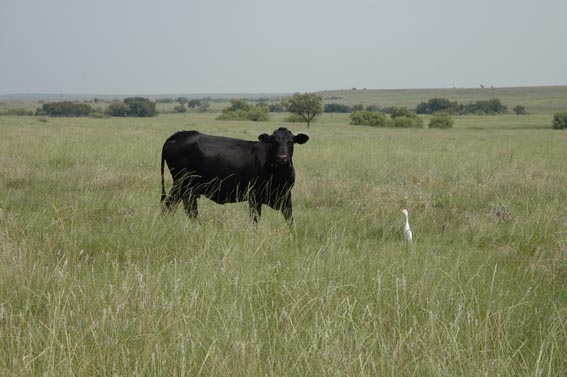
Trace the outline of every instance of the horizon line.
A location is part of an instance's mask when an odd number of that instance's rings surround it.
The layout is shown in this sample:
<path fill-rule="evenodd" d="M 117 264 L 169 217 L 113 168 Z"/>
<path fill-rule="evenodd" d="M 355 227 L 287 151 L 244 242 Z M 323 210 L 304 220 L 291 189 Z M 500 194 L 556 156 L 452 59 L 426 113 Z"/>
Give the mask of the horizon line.
<path fill-rule="evenodd" d="M 260 91 L 256 92 L 252 91 L 248 92 L 244 91 L 210 92 L 181 92 L 159 93 L 145 93 L 141 92 L 133 93 L 92 93 L 84 92 L 80 93 L 66 92 L 22 92 L 0 93 L 0 98 L 27 97 L 34 97 L 46 96 L 53 97 L 57 96 L 66 97 L 78 96 L 85 97 L 94 97 L 98 96 L 105 97 L 149 96 L 154 97 L 183 96 L 195 96 L 199 97 L 208 96 L 213 96 L 217 97 L 234 95 L 245 96 L 252 96 L 267 95 L 271 96 L 286 95 L 297 93 L 318 93 L 348 91 L 405 91 L 428 90 L 451 90 L 455 89 L 476 90 L 507 89 L 538 88 L 548 88 L 565 87 L 567 84 L 558 84 L 554 85 L 530 85 L 508 86 L 488 86 L 480 85 L 477 87 L 433 87 L 427 88 L 423 87 L 407 88 L 360 88 L 356 87 L 332 89 L 324 89 L 312 91 L 292 91 L 288 92 L 280 91 Z"/>

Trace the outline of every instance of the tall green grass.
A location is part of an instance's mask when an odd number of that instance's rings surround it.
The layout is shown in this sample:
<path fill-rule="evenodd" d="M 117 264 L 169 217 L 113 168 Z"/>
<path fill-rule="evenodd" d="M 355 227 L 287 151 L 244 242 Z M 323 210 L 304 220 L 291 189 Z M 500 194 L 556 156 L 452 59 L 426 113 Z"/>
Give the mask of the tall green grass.
<path fill-rule="evenodd" d="M 271 123 L 218 122 L 208 114 L 165 115 L 150 119 L 51 119 L 45 122 L 33 117 L 0 117 L 0 375 L 118 375 L 233 375 L 558 376 L 567 374 L 567 245 L 565 201 L 567 195 L 566 134 L 544 128 L 544 117 L 536 114 L 515 128 L 512 116 L 458 118 L 455 130 L 395 130 L 350 126 L 346 116 L 324 116 L 307 131 L 303 125 L 287 125 L 277 115 Z M 295 149 L 297 183 L 293 193 L 296 228 L 291 232 L 280 213 L 266 208 L 258 225 L 252 226 L 245 203 L 220 206 L 202 198 L 199 221 L 188 220 L 180 207 L 173 216 L 162 216 L 159 205 L 159 162 L 162 142 L 176 130 L 189 129 L 249 139 L 282 126 L 310 134 L 310 142 Z M 416 242 L 407 246 L 401 234 L 401 208 L 408 208 Z"/>

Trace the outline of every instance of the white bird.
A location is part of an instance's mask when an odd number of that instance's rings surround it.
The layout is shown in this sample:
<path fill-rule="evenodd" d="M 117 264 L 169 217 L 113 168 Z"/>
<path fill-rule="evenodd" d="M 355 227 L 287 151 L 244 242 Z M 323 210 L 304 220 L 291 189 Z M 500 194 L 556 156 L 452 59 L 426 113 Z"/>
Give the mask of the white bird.
<path fill-rule="evenodd" d="M 413 238 L 412 231 L 409 224 L 408 217 L 408 210 L 406 209 L 402 209 L 402 213 L 404 214 L 405 218 L 405 222 L 403 230 L 405 239 L 410 243 L 411 243 Z"/>

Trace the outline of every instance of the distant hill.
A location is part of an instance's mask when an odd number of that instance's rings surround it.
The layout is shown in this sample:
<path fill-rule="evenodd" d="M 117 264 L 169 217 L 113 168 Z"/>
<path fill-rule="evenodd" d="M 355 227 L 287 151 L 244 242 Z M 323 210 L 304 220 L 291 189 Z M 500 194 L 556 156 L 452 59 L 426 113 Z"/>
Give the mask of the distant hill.
<path fill-rule="evenodd" d="M 446 98 L 450 100 L 465 103 L 494 98 L 498 98 L 510 109 L 519 104 L 526 106 L 528 113 L 547 113 L 557 111 L 567 111 L 567 86 L 549 86 L 546 87 L 485 88 L 418 89 L 395 89 L 391 90 L 369 89 L 329 90 L 319 92 L 325 103 L 342 103 L 350 105 L 361 104 L 365 106 L 374 105 L 381 107 L 396 106 L 400 107 L 415 108 L 418 103 L 433 98 Z"/>
<path fill-rule="evenodd" d="M 186 97 L 190 99 L 196 98 L 197 99 L 208 97 L 215 99 L 222 99 L 241 98 L 250 99 L 265 98 L 282 97 L 290 95 L 290 93 L 198 93 L 188 94 L 184 93 L 162 94 L 116 94 L 112 95 L 106 94 L 64 94 L 42 93 L 35 93 L 25 94 L 16 93 L 12 94 L 0 94 L 0 101 L 27 101 L 31 102 L 44 101 L 88 101 L 96 98 L 109 101 L 114 100 L 121 100 L 125 98 L 139 96 L 155 100 L 155 99 L 170 98 Z"/>

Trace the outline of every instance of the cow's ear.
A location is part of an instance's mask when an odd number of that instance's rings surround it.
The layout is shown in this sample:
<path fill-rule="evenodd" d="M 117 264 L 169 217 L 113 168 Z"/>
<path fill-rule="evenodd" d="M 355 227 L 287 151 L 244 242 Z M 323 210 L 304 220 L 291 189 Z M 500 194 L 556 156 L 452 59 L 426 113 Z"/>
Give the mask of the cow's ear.
<path fill-rule="evenodd" d="M 258 137 L 259 141 L 266 143 L 269 143 L 270 141 L 270 135 L 264 133 L 264 134 L 259 135 Z"/>
<path fill-rule="evenodd" d="M 294 143 L 300 144 L 304 144 L 305 143 L 309 140 L 309 136 L 308 136 L 304 134 L 299 134 L 294 136 Z"/>

